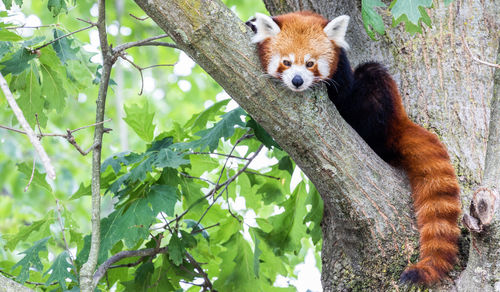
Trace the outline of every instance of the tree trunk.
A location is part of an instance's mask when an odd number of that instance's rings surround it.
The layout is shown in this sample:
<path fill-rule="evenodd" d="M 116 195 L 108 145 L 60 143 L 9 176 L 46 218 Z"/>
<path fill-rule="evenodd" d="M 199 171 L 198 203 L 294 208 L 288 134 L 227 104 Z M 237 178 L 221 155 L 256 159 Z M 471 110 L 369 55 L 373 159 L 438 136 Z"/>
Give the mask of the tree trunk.
<path fill-rule="evenodd" d="M 408 183 L 402 173 L 383 162 L 342 119 L 328 98 L 323 88 L 300 95 L 284 89 L 274 80 L 264 77 L 254 45 L 250 44 L 251 31 L 220 1 L 196 0 L 135 0 L 138 5 L 192 58 L 210 74 L 290 155 L 314 184 L 324 200 L 322 271 L 322 282 L 325 291 L 359 290 L 376 291 L 406 288 L 398 283 L 401 271 L 418 256 L 418 235 L 412 209 Z M 448 148 L 461 183 L 463 205 L 468 207 L 472 190 L 482 182 L 485 162 L 500 157 L 498 133 L 488 136 L 488 128 L 498 129 L 499 118 L 490 122 L 490 106 L 499 107 L 498 96 L 493 100 L 493 68 L 474 61 L 466 48 L 466 41 L 473 52 L 485 60 L 495 60 L 498 46 L 498 14 L 500 4 L 489 1 L 456 1 L 447 7 L 438 2 L 430 12 L 434 27 L 424 29 L 423 34 L 410 36 L 399 27 L 390 29 L 380 41 L 371 41 L 363 30 L 359 1 L 320 1 L 264 0 L 272 15 L 300 9 L 314 10 L 329 18 L 343 14 L 352 16 L 347 40 L 351 47 L 349 56 L 354 66 L 364 60 L 376 60 L 386 64 L 399 84 L 404 103 L 411 118 L 437 134 Z M 449 280 L 439 289 L 452 290 L 458 287 L 471 292 L 471 281 L 478 281 L 487 290 L 500 289 L 499 269 L 495 263 L 500 261 L 498 213 L 488 233 L 472 239 L 469 262 L 466 257 L 470 250 L 465 249 L 461 264 L 468 267 L 462 274 L 458 269 L 452 276 L 456 281 Z M 485 186 L 498 187 L 500 164 L 490 165 L 491 178 Z"/>

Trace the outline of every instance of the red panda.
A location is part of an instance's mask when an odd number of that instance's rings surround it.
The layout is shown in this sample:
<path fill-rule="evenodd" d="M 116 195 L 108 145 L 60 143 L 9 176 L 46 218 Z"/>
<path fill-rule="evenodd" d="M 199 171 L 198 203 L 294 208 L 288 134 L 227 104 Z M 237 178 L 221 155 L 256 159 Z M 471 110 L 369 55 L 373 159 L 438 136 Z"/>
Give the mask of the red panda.
<path fill-rule="evenodd" d="M 428 285 L 439 282 L 452 268 L 456 260 L 458 249 L 457 243 L 460 232 L 457 221 L 461 208 L 458 183 L 446 149 L 436 136 L 410 120 L 405 112 L 396 83 L 381 64 L 373 62 L 365 63 L 352 70 L 346 54 L 347 44 L 344 38 L 349 20 L 349 16 L 343 15 L 330 21 L 312 12 L 296 12 L 273 17 L 258 14 L 247 23 L 255 33 L 251 41 L 257 43 L 259 56 L 264 70 L 269 74 L 279 79 L 292 91 L 303 91 L 320 82 L 326 83 L 330 100 L 334 103 L 341 115 L 382 159 L 405 170 L 409 178 L 420 237 L 420 258 L 417 263 L 408 267 L 401 275 L 401 281 Z"/>

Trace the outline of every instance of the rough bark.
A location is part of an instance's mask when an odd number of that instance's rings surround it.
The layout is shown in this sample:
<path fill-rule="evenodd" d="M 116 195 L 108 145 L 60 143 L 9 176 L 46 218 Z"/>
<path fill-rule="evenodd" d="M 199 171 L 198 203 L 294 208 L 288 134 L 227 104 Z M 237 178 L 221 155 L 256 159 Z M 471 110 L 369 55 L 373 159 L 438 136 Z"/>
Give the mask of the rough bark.
<path fill-rule="evenodd" d="M 323 89 L 305 94 L 294 94 L 263 75 L 254 47 L 250 42 L 250 31 L 233 13 L 219 1 L 195 0 L 134 0 L 138 5 L 191 57 L 211 75 L 290 155 L 312 181 L 322 196 L 325 204 L 323 227 L 324 240 L 322 257 L 323 261 L 322 281 L 325 291 L 352 290 L 379 291 L 385 289 L 399 289 L 397 279 L 408 262 L 416 258 L 417 236 L 407 183 L 403 175 L 380 160 L 339 115 Z M 406 107 L 412 118 L 438 134 L 448 147 L 462 184 L 464 206 L 470 199 L 470 192 L 481 180 L 488 139 L 489 108 L 493 86 L 493 70 L 472 60 L 466 51 L 462 35 L 475 53 L 488 60 L 494 60 L 498 44 L 498 5 L 490 1 L 456 1 L 449 7 L 436 3 L 431 15 L 434 25 L 432 29 L 425 29 L 423 35 L 409 36 L 399 28 L 393 29 L 378 42 L 373 42 L 366 36 L 362 25 L 359 1 L 320 1 L 266 0 L 266 5 L 272 14 L 301 9 L 315 10 L 330 18 L 342 14 L 349 14 L 352 19 L 347 39 L 351 46 L 350 59 L 354 65 L 363 60 L 375 59 L 385 63 L 398 81 Z M 454 284 L 450 281 L 440 289 L 455 289 Z M 487 269 L 488 274 L 498 278 L 492 269 Z"/>
<path fill-rule="evenodd" d="M 31 289 L 26 287 L 21 284 L 10 279 L 0 274 L 0 292 L 31 292 L 35 291 Z"/>

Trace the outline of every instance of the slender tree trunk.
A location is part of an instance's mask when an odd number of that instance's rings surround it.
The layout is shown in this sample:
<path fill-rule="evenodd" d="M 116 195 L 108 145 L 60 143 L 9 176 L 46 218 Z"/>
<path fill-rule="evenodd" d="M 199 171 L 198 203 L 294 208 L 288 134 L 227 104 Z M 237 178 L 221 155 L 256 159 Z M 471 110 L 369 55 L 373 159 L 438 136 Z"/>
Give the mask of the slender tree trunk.
<path fill-rule="evenodd" d="M 379 291 L 386 289 L 405 290 L 404 286 L 397 286 L 401 271 L 418 256 L 418 238 L 410 198 L 408 183 L 402 173 L 384 163 L 342 119 L 322 89 L 302 95 L 285 90 L 274 81 L 264 77 L 254 46 L 249 42 L 251 32 L 232 12 L 219 1 L 195 0 L 135 0 L 138 5 L 189 55 L 201 66 L 253 117 L 259 122 L 295 161 L 313 182 L 323 198 L 325 205 L 323 225 L 322 282 L 325 291 L 354 290 Z M 352 17 L 347 39 L 351 47 L 349 57 L 354 65 L 366 60 L 376 60 L 385 63 L 399 84 L 404 103 L 412 119 L 436 133 L 448 148 L 461 183 L 463 205 L 468 208 L 473 190 L 482 183 L 491 188 L 498 187 L 500 164 L 487 166 L 488 182 L 482 182 L 486 161 L 498 161 L 499 151 L 498 118 L 490 121 L 490 106 L 498 111 L 498 90 L 493 100 L 493 68 L 475 61 L 467 49 L 467 44 L 477 57 L 492 62 L 497 57 L 500 3 L 489 1 L 456 1 L 447 7 L 438 2 L 430 12 L 433 23 L 433 28 L 425 28 L 423 34 L 410 36 L 399 27 L 391 29 L 375 43 L 366 36 L 361 19 L 360 1 L 280 0 L 264 0 L 272 15 L 300 9 L 314 10 L 330 18 L 345 13 Z M 486 291 L 500 288 L 500 277 L 496 263 L 500 261 L 498 223 L 498 212 L 487 234 L 472 237 L 469 260 L 469 246 L 464 247 L 461 265 L 466 268 L 465 273 L 457 269 L 450 280 L 438 289 L 452 290 L 459 286 L 464 291 L 475 291 L 470 281 L 476 281 Z"/>

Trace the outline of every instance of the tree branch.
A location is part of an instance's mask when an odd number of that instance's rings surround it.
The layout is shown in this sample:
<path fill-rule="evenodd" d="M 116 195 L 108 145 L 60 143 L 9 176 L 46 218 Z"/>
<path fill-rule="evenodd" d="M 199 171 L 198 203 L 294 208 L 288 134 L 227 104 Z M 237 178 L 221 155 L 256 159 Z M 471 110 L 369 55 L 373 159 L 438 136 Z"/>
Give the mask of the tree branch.
<path fill-rule="evenodd" d="M 0 272 L 0 292 L 33 292 L 35 291 L 18 283 L 4 276 Z"/>
<path fill-rule="evenodd" d="M 122 251 L 112 256 L 98 267 L 93 277 L 93 284 L 95 288 L 100 280 L 105 274 L 108 269 L 115 263 L 125 258 L 132 257 L 139 257 L 154 256 L 158 254 L 167 252 L 167 246 L 162 248 L 152 248 L 139 250 L 127 251 Z"/>
<path fill-rule="evenodd" d="M 94 150 L 92 153 L 92 181 L 91 185 L 92 199 L 92 212 L 91 216 L 92 226 L 91 242 L 89 256 L 87 261 L 82 267 L 80 271 L 80 286 L 82 291 L 87 292 L 92 292 L 95 288 L 98 282 L 92 280 L 95 268 L 97 264 L 98 256 L 100 245 L 100 200 L 101 196 L 100 192 L 101 186 L 100 180 L 101 176 L 101 162 L 102 140 L 105 130 L 102 123 L 104 120 L 106 100 L 112 66 L 116 60 L 116 56 L 112 55 L 112 49 L 109 47 L 107 38 L 105 16 L 105 0 L 98 0 L 98 16 L 97 27 L 99 35 L 100 45 L 103 58 L 103 65 L 97 101 L 96 102 L 96 125 L 94 133 Z"/>
<path fill-rule="evenodd" d="M 40 158 L 49 178 L 54 179 L 56 178 L 56 174 L 53 166 L 48 156 L 36 135 L 33 130 L 28 123 L 23 114 L 21 110 L 17 104 L 8 86 L 6 81 L 0 72 L 0 86 L 7 100 L 17 119 L 26 133 L 28 137 L 36 152 Z"/>

